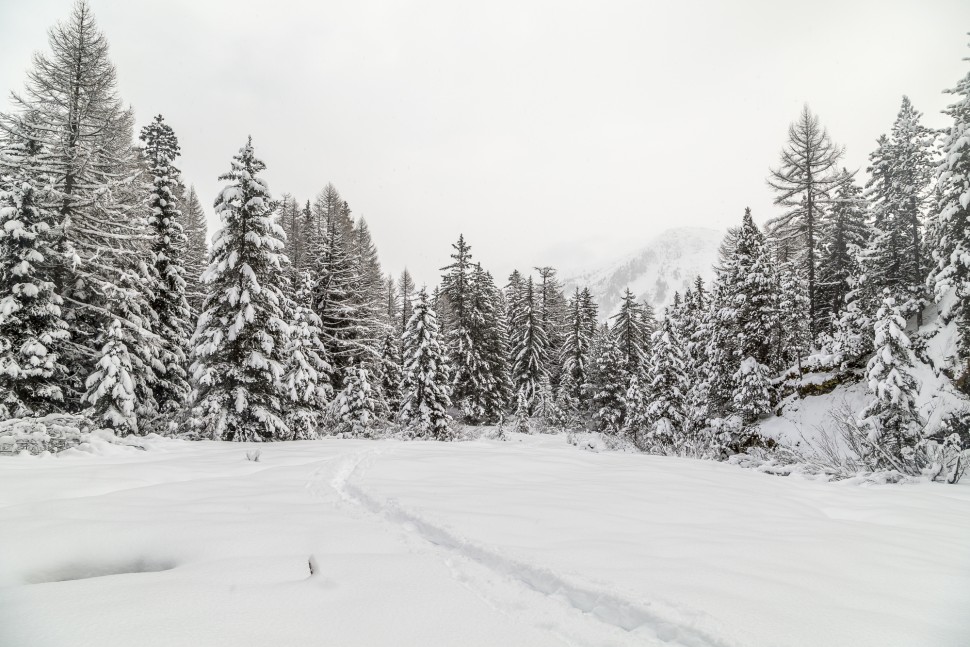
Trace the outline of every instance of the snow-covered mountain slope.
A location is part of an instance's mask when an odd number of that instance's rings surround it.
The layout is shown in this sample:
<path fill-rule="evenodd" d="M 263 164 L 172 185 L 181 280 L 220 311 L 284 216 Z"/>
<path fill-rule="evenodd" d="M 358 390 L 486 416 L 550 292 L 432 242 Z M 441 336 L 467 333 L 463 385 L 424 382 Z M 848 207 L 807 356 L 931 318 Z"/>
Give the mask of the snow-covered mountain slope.
<path fill-rule="evenodd" d="M 666 230 L 638 251 L 600 268 L 581 272 L 564 280 L 567 296 L 576 287 L 588 286 L 599 304 L 601 317 L 605 318 L 616 313 L 621 298 L 628 286 L 639 299 L 649 301 L 660 314 L 663 308 L 671 303 L 675 292 L 683 293 L 698 274 L 707 282 L 713 277 L 713 267 L 724 232 L 706 228 L 686 227 Z"/>

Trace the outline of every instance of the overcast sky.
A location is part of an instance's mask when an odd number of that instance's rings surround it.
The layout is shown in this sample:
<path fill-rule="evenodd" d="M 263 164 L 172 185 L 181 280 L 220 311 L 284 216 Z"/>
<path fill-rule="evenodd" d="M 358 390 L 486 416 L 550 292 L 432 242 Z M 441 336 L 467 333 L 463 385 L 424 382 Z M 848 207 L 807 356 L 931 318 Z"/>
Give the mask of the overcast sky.
<path fill-rule="evenodd" d="M 595 266 L 641 245 L 668 227 L 690 225 L 724 228 L 739 221 L 746 205 L 761 223 L 775 212 L 764 176 L 785 142 L 788 125 L 807 101 L 835 140 L 847 147 L 846 165 L 863 169 L 876 137 L 889 129 L 906 93 L 932 126 L 943 126 L 944 95 L 967 71 L 970 1 L 672 2 L 392 1 L 90 0 L 99 23 L 111 44 L 123 98 L 135 107 L 139 127 L 161 112 L 176 131 L 184 154 L 178 163 L 209 209 L 232 156 L 251 134 L 274 196 L 286 191 L 305 201 L 333 181 L 356 214 L 367 218 L 386 269 L 398 273 L 406 264 L 420 281 L 434 283 L 459 232 L 471 243 L 474 255 L 503 282 L 511 268 L 550 264 L 566 269 Z M 21 89 L 33 50 L 46 49 L 46 29 L 70 13 L 73 0 L 0 0 L 0 89 Z"/>

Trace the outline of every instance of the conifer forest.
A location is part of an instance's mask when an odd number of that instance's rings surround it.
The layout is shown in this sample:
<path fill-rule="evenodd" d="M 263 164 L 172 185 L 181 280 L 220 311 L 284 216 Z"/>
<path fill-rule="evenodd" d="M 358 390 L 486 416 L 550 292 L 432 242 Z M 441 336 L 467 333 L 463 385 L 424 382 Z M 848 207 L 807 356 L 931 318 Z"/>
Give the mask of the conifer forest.
<path fill-rule="evenodd" d="M 322 179 L 317 194 L 297 195 L 269 188 L 267 144 L 243 131 L 226 155 L 218 193 L 206 196 L 180 168 L 190 155 L 159 105 L 130 108 L 93 1 L 77 0 L 51 28 L 0 120 L 0 645 L 25 645 L 935 645 L 970 645 L 970 491 L 970 333 L 970 52 L 947 93 L 946 128 L 933 127 L 906 95 L 858 169 L 809 102 L 795 113 L 775 158 L 762 160 L 775 208 L 768 214 L 737 205 L 706 275 L 684 275 L 661 306 L 628 286 L 608 309 L 594 287 L 524 258 L 510 275 L 495 275 L 456 216 L 451 247 L 440 249 L 440 274 L 418 280 L 406 269 L 383 264 L 369 223 L 354 210 L 353 193 Z M 135 619 L 117 625 L 102 613 L 113 606 Z"/>

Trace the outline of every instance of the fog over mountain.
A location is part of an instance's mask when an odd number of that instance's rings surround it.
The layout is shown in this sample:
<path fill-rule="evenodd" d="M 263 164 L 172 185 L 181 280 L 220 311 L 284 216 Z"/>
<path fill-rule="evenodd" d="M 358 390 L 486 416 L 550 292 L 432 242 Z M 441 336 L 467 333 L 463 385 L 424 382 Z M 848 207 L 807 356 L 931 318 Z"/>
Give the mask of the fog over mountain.
<path fill-rule="evenodd" d="M 641 300 L 649 302 L 659 313 L 672 302 L 675 292 L 683 293 L 699 274 L 708 283 L 713 277 L 713 267 L 724 232 L 711 228 L 685 227 L 666 230 L 638 250 L 601 267 L 575 273 L 564 280 L 567 295 L 577 286 L 588 286 L 599 304 L 601 316 L 605 319 L 617 311 L 623 293 L 628 286 Z"/>

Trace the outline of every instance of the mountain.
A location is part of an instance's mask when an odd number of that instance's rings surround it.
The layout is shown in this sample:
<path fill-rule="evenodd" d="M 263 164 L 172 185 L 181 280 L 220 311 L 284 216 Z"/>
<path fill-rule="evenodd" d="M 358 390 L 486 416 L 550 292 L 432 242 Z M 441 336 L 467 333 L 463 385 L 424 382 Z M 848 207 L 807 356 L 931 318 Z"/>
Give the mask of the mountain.
<path fill-rule="evenodd" d="M 708 283 L 713 277 L 713 267 L 724 232 L 706 228 L 687 227 L 669 229 L 660 234 L 641 249 L 601 268 L 582 272 L 563 280 L 567 296 L 577 287 L 588 286 L 599 304 L 601 317 L 606 318 L 616 313 L 622 296 L 627 287 L 640 299 L 653 305 L 659 316 L 665 307 L 671 303 L 675 292 L 683 293 L 699 274 Z"/>

